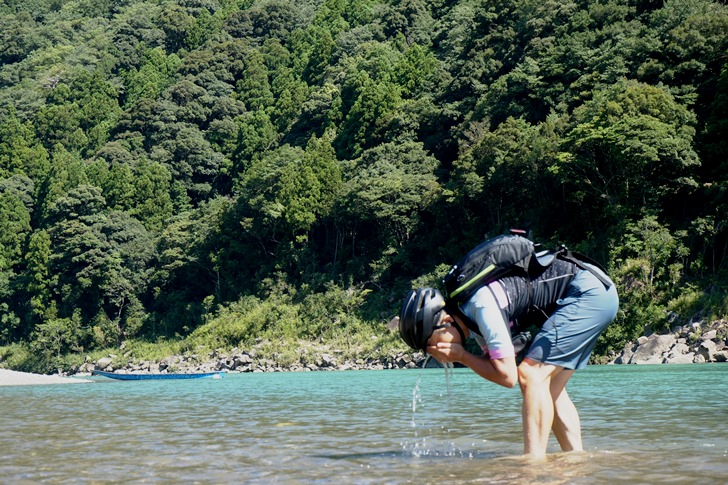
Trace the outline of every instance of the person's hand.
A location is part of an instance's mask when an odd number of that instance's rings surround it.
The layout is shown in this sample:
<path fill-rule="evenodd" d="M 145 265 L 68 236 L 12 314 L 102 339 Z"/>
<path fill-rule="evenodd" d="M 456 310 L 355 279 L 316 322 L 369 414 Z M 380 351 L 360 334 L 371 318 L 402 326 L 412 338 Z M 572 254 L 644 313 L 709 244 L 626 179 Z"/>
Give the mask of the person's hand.
<path fill-rule="evenodd" d="M 427 346 L 427 353 L 436 359 L 439 363 L 446 363 L 461 362 L 465 350 L 461 344 L 448 342 L 439 342 L 434 346 Z"/>

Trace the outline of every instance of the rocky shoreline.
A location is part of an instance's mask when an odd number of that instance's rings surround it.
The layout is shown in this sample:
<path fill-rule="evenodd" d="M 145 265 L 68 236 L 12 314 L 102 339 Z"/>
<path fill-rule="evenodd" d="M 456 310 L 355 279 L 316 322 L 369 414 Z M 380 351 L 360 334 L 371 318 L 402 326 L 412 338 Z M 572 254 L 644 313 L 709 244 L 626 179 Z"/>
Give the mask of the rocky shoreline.
<path fill-rule="evenodd" d="M 228 352 L 215 351 L 204 355 L 190 354 L 171 356 L 159 361 L 135 361 L 127 356 L 112 355 L 93 361 L 88 361 L 77 370 L 77 375 L 87 375 L 96 370 L 124 373 L 191 373 L 221 371 L 241 373 L 252 372 L 295 372 L 320 371 L 373 370 L 418 368 L 426 365 L 426 357 L 422 352 L 410 353 L 401 352 L 378 358 L 345 359 L 335 351 L 321 350 L 312 362 L 297 362 L 287 365 L 282 364 L 271 358 L 261 357 L 255 348 L 247 349 L 233 349 Z M 717 321 L 706 325 L 699 323 L 677 327 L 667 334 L 649 334 L 641 337 L 610 357 L 607 364 L 672 364 L 728 362 L 728 321 Z M 433 367 L 438 364 L 431 360 Z"/>
<path fill-rule="evenodd" d="M 228 352 L 212 352 L 206 355 L 192 354 L 170 356 L 160 361 L 125 361 L 114 354 L 95 361 L 88 361 L 79 368 L 76 375 L 87 375 L 95 370 L 123 373 L 196 373 L 219 371 L 242 373 L 257 372 L 294 372 L 397 369 L 423 367 L 426 357 L 422 352 L 411 354 L 402 352 L 381 358 L 357 359 L 343 359 L 337 356 L 336 352 L 324 352 L 313 362 L 306 363 L 298 362 L 286 366 L 269 358 L 259 358 L 256 349 L 244 350 L 235 348 Z"/>
<path fill-rule="evenodd" d="M 630 343 L 618 354 L 614 356 L 610 363 L 619 364 L 676 364 L 722 362 L 728 362 L 728 321 L 720 320 L 706 324 L 698 322 L 687 325 L 674 327 L 670 333 L 662 334 L 653 334 L 640 337 L 636 342 Z"/>

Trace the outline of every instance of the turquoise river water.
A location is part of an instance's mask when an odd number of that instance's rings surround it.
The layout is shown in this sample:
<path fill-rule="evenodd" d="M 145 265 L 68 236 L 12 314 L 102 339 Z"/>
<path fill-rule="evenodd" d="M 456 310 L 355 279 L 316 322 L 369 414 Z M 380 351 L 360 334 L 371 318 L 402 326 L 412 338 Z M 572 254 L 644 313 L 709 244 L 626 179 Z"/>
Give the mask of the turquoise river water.
<path fill-rule="evenodd" d="M 228 374 L 222 379 L 123 381 L 95 378 L 92 384 L 0 387 L 0 483 L 143 483 L 360 484 L 407 483 L 580 484 L 645 483 L 726 484 L 728 475 L 728 365 L 722 364 L 647 366 L 591 366 L 573 376 L 568 389 L 581 414 L 585 452 L 561 454 L 553 437 L 547 461 L 533 464 L 521 458 L 520 392 L 488 383 L 466 369 L 433 369 L 247 374 Z"/>

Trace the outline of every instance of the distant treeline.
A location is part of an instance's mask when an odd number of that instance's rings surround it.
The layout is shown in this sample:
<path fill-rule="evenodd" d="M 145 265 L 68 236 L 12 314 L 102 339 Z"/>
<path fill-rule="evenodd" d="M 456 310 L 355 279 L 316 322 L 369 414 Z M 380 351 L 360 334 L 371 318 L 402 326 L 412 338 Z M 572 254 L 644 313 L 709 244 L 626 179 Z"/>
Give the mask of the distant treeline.
<path fill-rule="evenodd" d="M 360 333 L 374 336 L 398 309 L 403 292 L 414 284 L 437 284 L 445 268 L 480 240 L 519 226 L 546 247 L 564 243 L 605 263 L 621 289 L 622 311 L 597 348 L 601 354 L 641 333 L 645 325 L 657 327 L 728 315 L 728 6 L 710 0 L 262 0 L 0 0 L 0 346 L 21 346 L 44 360 L 137 342 L 197 335 L 211 345 L 241 345 L 265 338 L 324 340 Z"/>

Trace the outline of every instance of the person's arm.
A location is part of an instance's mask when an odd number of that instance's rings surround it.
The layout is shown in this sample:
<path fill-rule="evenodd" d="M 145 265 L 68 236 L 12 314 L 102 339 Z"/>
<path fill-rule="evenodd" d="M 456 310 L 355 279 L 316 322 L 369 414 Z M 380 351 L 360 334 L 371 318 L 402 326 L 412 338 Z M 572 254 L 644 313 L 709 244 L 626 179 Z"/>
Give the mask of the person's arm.
<path fill-rule="evenodd" d="M 466 305 L 471 317 L 477 324 L 482 337 L 475 338 L 483 348 L 484 356 L 479 356 L 469 353 L 460 345 L 455 344 L 439 343 L 437 349 L 428 349 L 439 360 L 438 355 L 442 358 L 462 363 L 482 377 L 490 381 L 508 388 L 514 387 L 518 381 L 518 374 L 515 359 L 515 352 L 511 339 L 511 335 L 502 310 L 508 306 L 508 298 L 499 282 L 494 283 L 477 291 Z"/>
<path fill-rule="evenodd" d="M 441 362 L 458 362 L 473 370 L 476 374 L 492 382 L 508 388 L 513 388 L 518 382 L 517 365 L 516 367 L 515 356 L 509 356 L 501 358 L 493 359 L 483 356 L 478 356 L 471 353 L 464 349 L 462 345 L 455 343 L 451 343 L 439 342 L 436 347 L 428 347 L 427 352 Z"/>

